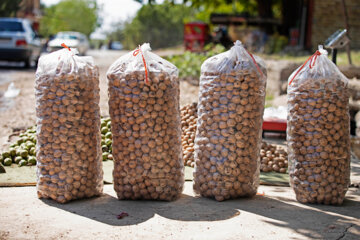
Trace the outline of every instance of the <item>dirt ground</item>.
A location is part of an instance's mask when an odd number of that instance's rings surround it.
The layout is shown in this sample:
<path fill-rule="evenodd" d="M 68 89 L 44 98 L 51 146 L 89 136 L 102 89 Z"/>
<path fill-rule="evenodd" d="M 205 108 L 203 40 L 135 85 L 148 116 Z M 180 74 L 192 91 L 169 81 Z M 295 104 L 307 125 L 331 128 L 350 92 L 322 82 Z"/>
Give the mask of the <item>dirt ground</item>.
<path fill-rule="evenodd" d="M 293 191 L 287 187 L 280 187 L 260 186 L 259 191 L 264 196 L 258 195 L 251 199 L 247 198 L 222 202 L 217 202 L 213 200 L 194 196 L 191 182 L 186 182 L 183 194 L 177 201 L 172 202 L 150 201 L 118 201 L 112 185 L 106 185 L 102 196 L 97 198 L 75 201 L 62 205 L 50 200 L 41 200 L 36 197 L 36 187 L 8 188 L 0 188 L 0 239 L 150 239 L 279 239 L 360 239 L 360 194 L 359 189 L 351 188 L 342 207 L 319 205 L 306 205 L 298 203 L 295 199 Z M 123 211 L 130 215 L 122 219 L 115 217 Z"/>

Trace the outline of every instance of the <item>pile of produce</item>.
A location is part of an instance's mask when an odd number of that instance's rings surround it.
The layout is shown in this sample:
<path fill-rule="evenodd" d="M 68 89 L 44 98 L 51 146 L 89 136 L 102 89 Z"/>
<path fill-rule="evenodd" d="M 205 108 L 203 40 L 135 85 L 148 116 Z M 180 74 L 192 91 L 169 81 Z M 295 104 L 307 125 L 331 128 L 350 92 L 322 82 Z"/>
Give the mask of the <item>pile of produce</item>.
<path fill-rule="evenodd" d="M 9 166 L 14 163 L 20 166 L 29 166 L 36 165 L 36 126 L 32 126 L 18 136 L 20 137 L 15 143 L 11 144 L 9 149 L 0 154 L 0 162 L 5 166 Z M 103 161 L 113 160 L 112 151 L 112 143 L 111 122 L 109 117 L 106 118 L 102 117 L 101 120 L 101 143 L 103 152 L 102 157 Z"/>
<path fill-rule="evenodd" d="M 201 64 L 208 58 L 217 54 L 221 53 L 225 51 L 225 48 L 219 44 L 215 45 L 213 44 L 209 44 L 204 47 L 205 52 L 201 53 L 197 53 L 186 51 L 180 55 L 175 55 L 166 57 L 166 61 L 167 60 L 175 65 L 179 70 L 179 75 L 180 79 L 185 79 L 192 78 L 197 80 L 200 74 Z"/>
<path fill-rule="evenodd" d="M 101 135 L 102 157 L 103 161 L 112 160 L 113 160 L 112 151 L 112 139 L 111 126 L 111 122 L 110 117 L 105 117 L 107 118 L 102 117 L 101 120 Z"/>
<path fill-rule="evenodd" d="M 36 126 L 28 128 L 25 132 L 20 134 L 19 137 L 20 137 L 15 143 L 11 144 L 9 150 L 5 151 L 0 155 L 0 159 L 1 163 L 5 166 L 9 166 L 13 163 L 17 164 L 20 166 L 32 165 L 36 165 L 36 146 L 35 148 L 36 142 Z"/>
<path fill-rule="evenodd" d="M 194 159 L 194 143 L 197 126 L 197 104 L 195 101 L 194 103 L 186 105 L 181 108 L 181 122 L 182 136 L 183 156 L 184 164 L 185 166 L 194 167 L 195 164 Z"/>
<path fill-rule="evenodd" d="M 194 103 L 183 106 L 181 109 L 181 119 L 182 135 L 183 157 L 185 166 L 193 167 L 195 166 L 194 155 L 194 143 L 197 126 L 197 103 Z M 281 173 L 286 173 L 288 166 L 288 158 L 286 149 L 280 146 L 271 144 L 270 143 L 262 142 L 260 154 L 260 158 L 261 162 L 260 170 L 263 172 L 269 172 L 273 171 Z"/>
<path fill-rule="evenodd" d="M 288 166 L 288 158 L 286 150 L 282 147 L 271 144 L 264 142 L 262 142 L 261 150 L 260 153 L 260 157 L 261 161 L 260 170 L 263 172 L 269 172 L 273 171 L 281 173 L 286 173 Z"/>
<path fill-rule="evenodd" d="M 11 144 L 9 150 L 0 154 L 0 160 L 3 165 L 9 166 L 13 163 L 19 164 L 19 166 L 26 166 L 36 165 L 35 149 L 36 139 L 36 126 L 28 128 L 24 133 L 19 134 L 19 138 L 15 143 Z M 195 167 L 194 156 L 194 143 L 196 131 L 197 117 L 197 104 L 195 101 L 194 103 L 186 105 L 181 108 L 181 115 L 182 141 L 184 165 L 191 167 Z M 286 173 L 288 166 L 287 153 L 285 149 L 279 146 L 263 142 L 260 154 L 261 160 L 260 170 L 263 172 L 269 172 L 273 171 L 282 173 Z M 109 117 L 101 117 L 101 137 L 102 135 L 101 144 L 103 153 L 102 156 L 104 161 L 113 160 L 112 151 L 112 144 L 111 121 Z"/>

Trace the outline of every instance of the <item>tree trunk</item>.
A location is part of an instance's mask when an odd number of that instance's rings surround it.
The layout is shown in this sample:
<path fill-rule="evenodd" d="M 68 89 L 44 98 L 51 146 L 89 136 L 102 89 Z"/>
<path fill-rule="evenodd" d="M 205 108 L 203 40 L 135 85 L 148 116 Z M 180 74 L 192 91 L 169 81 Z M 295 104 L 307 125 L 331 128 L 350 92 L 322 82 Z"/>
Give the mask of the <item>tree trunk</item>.
<path fill-rule="evenodd" d="M 259 16 L 260 18 L 269 19 L 273 18 L 272 5 L 273 0 L 255 0 L 257 1 L 258 9 Z M 271 23 L 263 23 L 259 25 L 264 29 L 267 34 L 272 34 L 274 29 Z"/>

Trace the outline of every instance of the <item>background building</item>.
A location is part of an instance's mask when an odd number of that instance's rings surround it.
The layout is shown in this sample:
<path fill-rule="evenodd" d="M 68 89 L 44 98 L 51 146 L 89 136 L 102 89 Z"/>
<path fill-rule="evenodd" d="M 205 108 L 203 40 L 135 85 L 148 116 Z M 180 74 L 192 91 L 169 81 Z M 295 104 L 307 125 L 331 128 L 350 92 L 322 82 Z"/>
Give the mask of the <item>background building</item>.
<path fill-rule="evenodd" d="M 320 44 L 339 28 L 346 28 L 344 13 L 342 5 L 342 0 L 308 0 L 309 12 L 308 18 L 312 20 L 308 26 L 308 31 L 310 34 L 309 42 L 307 44 L 311 44 L 312 48 L 316 48 L 318 44 Z M 346 5 L 346 11 L 348 16 L 348 20 L 349 30 L 351 41 L 351 49 L 360 49 L 360 0 L 344 0 Z"/>
<path fill-rule="evenodd" d="M 39 22 L 41 14 L 40 7 L 40 0 L 22 0 L 20 4 L 19 5 L 20 9 L 16 12 L 16 17 L 21 18 L 26 18 L 32 21 L 34 29 L 37 31 L 38 31 L 39 27 Z"/>

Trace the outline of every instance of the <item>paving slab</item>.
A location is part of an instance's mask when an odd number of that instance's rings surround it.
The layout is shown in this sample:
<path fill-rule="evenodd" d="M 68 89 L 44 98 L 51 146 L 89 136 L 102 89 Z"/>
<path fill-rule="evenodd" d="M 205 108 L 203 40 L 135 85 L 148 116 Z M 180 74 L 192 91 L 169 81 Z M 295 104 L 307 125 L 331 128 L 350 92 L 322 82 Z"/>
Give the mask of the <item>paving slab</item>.
<path fill-rule="evenodd" d="M 51 200 L 42 200 L 37 198 L 35 187 L 8 187 L 0 188 L 0 239 L 168 239 L 304 239 L 360 239 L 360 188 L 350 188 L 343 206 L 307 205 L 298 203 L 291 188 L 285 187 L 260 186 L 258 191 L 262 194 L 254 197 L 220 202 L 195 196 L 192 190 L 192 182 L 186 182 L 184 191 L 181 197 L 173 202 L 149 201 L 118 201 L 112 185 L 105 185 L 104 193 L 101 197 L 70 202 L 66 204 L 58 204 Z M 117 219 L 117 215 L 124 211 L 130 215 L 121 219 Z"/>

